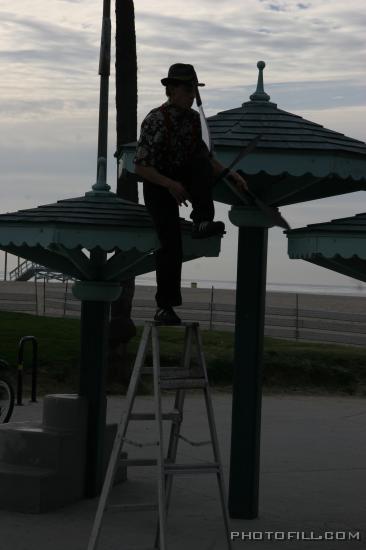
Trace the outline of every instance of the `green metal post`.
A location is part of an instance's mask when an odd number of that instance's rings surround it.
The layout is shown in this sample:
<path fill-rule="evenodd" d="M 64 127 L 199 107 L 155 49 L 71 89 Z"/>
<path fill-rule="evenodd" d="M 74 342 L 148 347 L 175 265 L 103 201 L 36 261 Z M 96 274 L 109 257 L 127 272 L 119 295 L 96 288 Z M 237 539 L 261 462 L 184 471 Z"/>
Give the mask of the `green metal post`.
<path fill-rule="evenodd" d="M 261 417 L 262 369 L 266 276 L 268 228 L 259 227 L 239 227 L 237 280 L 235 346 L 232 416 L 232 429 L 229 498 L 229 511 L 232 518 L 250 519 L 258 516 L 260 439 Z"/>
<path fill-rule="evenodd" d="M 7 254 L 8 254 L 5 250 L 4 266 L 4 281 L 8 280 L 7 279 L 7 261 L 8 257 Z"/>
<path fill-rule="evenodd" d="M 107 333 L 109 317 L 110 303 L 101 301 L 82 301 L 81 318 L 81 352 L 80 395 L 85 396 L 88 404 L 87 449 L 85 489 L 85 496 L 91 498 L 96 496 L 100 493 L 103 481 L 103 456 L 105 444 L 106 409 L 106 373 Z"/>

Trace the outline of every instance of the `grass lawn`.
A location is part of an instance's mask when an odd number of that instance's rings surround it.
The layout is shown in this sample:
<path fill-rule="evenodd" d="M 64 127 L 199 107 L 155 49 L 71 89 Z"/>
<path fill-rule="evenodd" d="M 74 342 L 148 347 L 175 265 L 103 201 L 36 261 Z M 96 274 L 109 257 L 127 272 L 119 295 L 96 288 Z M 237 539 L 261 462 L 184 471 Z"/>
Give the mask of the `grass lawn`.
<path fill-rule="evenodd" d="M 264 352 L 264 391 L 335 393 L 366 395 L 366 348 L 291 341 L 266 338 Z M 38 339 L 39 351 L 39 394 L 67 391 L 77 391 L 78 383 L 79 347 L 79 337 L 80 323 L 76 320 L 42 317 L 24 314 L 0 312 L 0 358 L 6 360 L 10 365 L 10 373 L 16 374 L 18 342 L 23 335 L 33 335 Z M 217 388 L 229 388 L 232 381 L 233 333 L 203 330 L 202 334 L 210 381 Z M 171 365 L 182 352 L 182 331 L 174 328 L 162 328 L 161 348 L 162 362 Z M 141 331 L 139 327 L 137 337 L 130 341 L 128 359 L 132 365 L 135 356 Z M 26 371 L 30 364 L 31 348 L 27 346 L 24 363 Z M 123 388 L 112 380 L 109 386 L 110 391 L 122 392 Z M 30 376 L 26 374 L 25 386 L 30 383 Z"/>

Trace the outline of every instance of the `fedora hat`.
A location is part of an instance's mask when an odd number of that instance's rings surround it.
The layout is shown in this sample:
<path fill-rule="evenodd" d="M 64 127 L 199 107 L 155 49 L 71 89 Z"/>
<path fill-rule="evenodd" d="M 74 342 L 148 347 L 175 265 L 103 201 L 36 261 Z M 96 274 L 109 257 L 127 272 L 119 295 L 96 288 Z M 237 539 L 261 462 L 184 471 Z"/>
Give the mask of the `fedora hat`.
<path fill-rule="evenodd" d="M 191 83 L 195 84 L 198 86 L 204 86 L 204 83 L 199 83 L 198 80 L 197 75 L 193 66 L 189 64 L 176 63 L 170 66 L 167 77 L 162 79 L 161 82 L 163 86 L 167 86 L 168 84 Z"/>

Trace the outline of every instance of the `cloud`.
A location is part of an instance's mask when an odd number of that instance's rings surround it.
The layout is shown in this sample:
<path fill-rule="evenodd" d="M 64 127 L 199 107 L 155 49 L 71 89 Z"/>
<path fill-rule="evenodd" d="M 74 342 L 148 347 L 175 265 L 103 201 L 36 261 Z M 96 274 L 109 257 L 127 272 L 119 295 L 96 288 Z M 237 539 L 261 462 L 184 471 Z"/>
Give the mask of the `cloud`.
<path fill-rule="evenodd" d="M 282 11 L 286 11 L 286 10 L 285 6 L 277 4 L 276 4 L 271 3 L 266 6 L 269 10 L 274 11 L 278 11 L 278 12 Z"/>
<path fill-rule="evenodd" d="M 3 45 L 0 49 L 0 55 L 3 60 L 12 63 L 16 62 L 25 63 L 47 63 L 48 69 L 52 71 L 52 65 L 57 67 L 68 65 L 75 67 L 75 63 L 92 62 L 95 58 L 97 51 L 95 43 L 95 37 L 87 32 L 80 33 L 80 31 L 57 24 L 38 20 L 31 17 L 24 17 L 6 12 L 0 12 L 0 19 L 2 24 L 7 30 L 8 39 L 12 48 L 5 49 Z M 27 47 L 28 43 L 33 47 Z"/>
<path fill-rule="evenodd" d="M 257 79 L 256 61 L 264 59 L 267 65 L 264 73 L 265 89 L 279 107 L 361 140 L 366 138 L 363 122 L 366 110 L 365 88 L 366 78 L 361 61 L 366 53 L 364 34 L 366 13 L 360 10 L 360 0 L 268 0 L 199 0 L 135 0 L 138 47 L 139 87 L 139 119 L 165 99 L 160 80 L 172 62 L 193 62 L 201 79 L 207 84 L 202 93 L 207 115 L 241 105 L 255 90 Z M 0 108 L 0 164 L 2 168 L 0 199 L 1 211 L 33 206 L 65 197 L 82 195 L 90 186 L 95 178 L 99 86 L 98 65 L 102 1 L 91 0 L 2 0 L 0 15 L 0 60 L 3 73 Z M 226 279 L 235 279 L 234 229 L 223 242 L 223 262 L 215 261 L 209 265 Z M 114 82 L 112 60 L 109 131 L 109 184 L 115 186 L 115 168 L 113 156 L 115 139 Z M 284 252 L 280 268 L 273 254 L 269 260 L 269 281 L 274 269 L 283 276 L 287 260 Z M 288 212 L 293 224 L 298 227 L 309 215 L 299 209 Z M 315 213 L 320 221 L 328 219 L 330 212 L 320 204 Z M 276 244 L 285 252 L 286 244 L 281 233 L 271 241 Z M 348 207 L 343 196 L 334 200 L 342 212 Z M 225 207 L 219 205 L 217 215 L 227 219 Z M 203 272 L 208 266 L 203 259 L 199 267 Z M 184 268 L 187 275 L 191 269 L 188 263 Z"/>

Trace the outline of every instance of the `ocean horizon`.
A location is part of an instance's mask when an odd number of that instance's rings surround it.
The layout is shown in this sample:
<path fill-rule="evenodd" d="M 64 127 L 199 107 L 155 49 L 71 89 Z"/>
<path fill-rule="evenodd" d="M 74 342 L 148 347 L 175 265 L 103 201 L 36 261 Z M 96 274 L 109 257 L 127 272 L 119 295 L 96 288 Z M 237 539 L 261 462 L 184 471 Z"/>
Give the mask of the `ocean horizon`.
<path fill-rule="evenodd" d="M 267 292 L 281 292 L 286 293 L 336 295 L 366 297 L 366 283 L 355 280 L 354 284 L 344 285 L 324 284 L 296 283 L 282 282 L 280 283 L 268 281 L 266 287 Z M 182 279 L 182 287 L 192 287 L 196 286 L 201 289 L 208 288 L 234 290 L 236 289 L 236 281 L 207 279 Z M 155 276 L 140 276 L 136 278 L 136 284 L 143 286 L 155 286 Z M 4 280 L 4 271 L 0 271 L 0 282 Z M 58 282 L 55 280 L 50 280 L 50 282 Z"/>
<path fill-rule="evenodd" d="M 298 293 L 321 294 L 357 296 L 366 296 L 366 284 L 356 280 L 354 285 L 335 285 L 296 283 L 278 283 L 268 281 L 266 287 L 267 292 L 285 292 Z M 197 285 L 198 288 L 210 288 L 236 290 L 236 281 L 229 281 L 202 279 L 182 279 L 182 287 L 189 287 Z M 150 285 L 155 286 L 155 278 L 141 276 L 136 278 L 136 284 L 146 286 Z"/>

